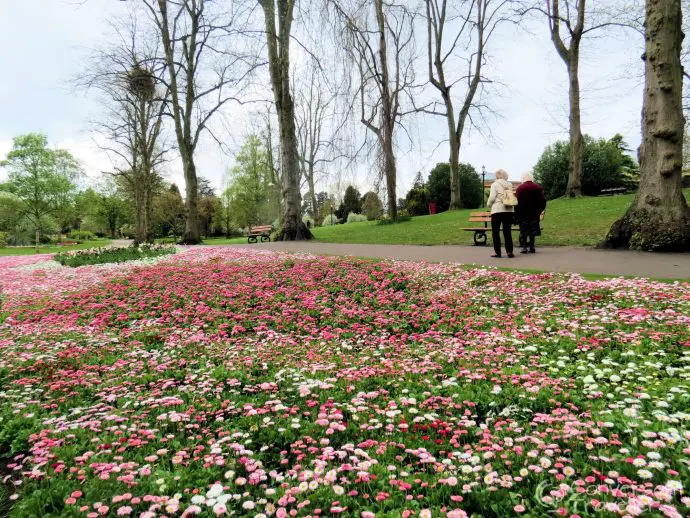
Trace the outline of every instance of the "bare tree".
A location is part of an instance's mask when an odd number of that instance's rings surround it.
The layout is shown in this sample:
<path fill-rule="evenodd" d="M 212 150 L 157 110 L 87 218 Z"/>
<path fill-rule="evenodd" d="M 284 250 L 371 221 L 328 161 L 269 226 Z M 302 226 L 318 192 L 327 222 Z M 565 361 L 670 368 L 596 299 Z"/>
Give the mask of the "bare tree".
<path fill-rule="evenodd" d="M 566 195 L 572 197 L 581 195 L 581 180 L 583 164 L 584 142 L 581 129 L 580 86 L 579 69 L 581 44 L 583 37 L 594 31 L 607 27 L 630 27 L 629 12 L 631 6 L 621 5 L 617 9 L 615 5 L 594 0 L 588 8 L 587 0 L 535 0 L 539 3 L 533 9 L 545 15 L 548 21 L 551 39 L 558 54 L 566 66 L 568 75 L 569 107 L 570 164 Z"/>
<path fill-rule="evenodd" d="M 331 2 L 345 27 L 346 50 L 357 68 L 359 79 L 357 91 L 361 113 L 361 123 L 376 136 L 382 155 L 381 164 L 386 183 L 388 213 L 391 219 L 397 219 L 397 204 L 396 193 L 397 171 L 395 155 L 395 131 L 405 113 L 404 103 L 409 100 L 410 90 L 414 85 L 414 14 L 404 5 L 380 0 L 360 1 L 349 10 L 344 3 Z"/>
<path fill-rule="evenodd" d="M 283 215 L 278 240 L 295 240 L 310 239 L 313 235 L 301 220 L 300 164 L 295 123 L 295 108 L 290 86 L 290 40 L 296 0 L 257 0 L 264 11 L 265 30 L 270 77 L 278 119 L 280 142 L 280 161 L 283 192 Z"/>
<path fill-rule="evenodd" d="M 645 33 L 645 85 L 642 118 L 642 143 L 639 150 L 641 179 L 639 189 L 635 199 L 623 218 L 614 223 L 607 236 L 603 246 L 618 248 L 631 248 L 664 251 L 690 251 L 690 209 L 682 193 L 681 184 L 684 121 L 682 100 L 683 72 L 681 53 L 683 36 L 682 27 L 681 0 L 646 0 Z"/>
<path fill-rule="evenodd" d="M 232 101 L 240 103 L 239 92 L 256 64 L 251 54 L 238 51 L 237 39 L 243 36 L 244 31 L 240 21 L 245 16 L 243 2 L 221 2 L 235 10 L 222 11 L 209 0 L 143 0 L 143 4 L 155 25 L 161 42 L 167 74 L 166 80 L 170 90 L 169 112 L 174 122 L 175 134 L 184 172 L 186 196 L 186 221 L 183 243 L 192 244 L 200 243 L 198 212 L 197 174 L 194 155 L 202 133 L 206 131 L 220 144 L 219 139 L 210 131 L 209 122 L 225 105 Z"/>
<path fill-rule="evenodd" d="M 323 172 L 323 167 L 335 161 L 343 156 L 338 148 L 337 140 L 346 118 L 336 113 L 336 103 L 340 93 L 324 76 L 323 71 L 315 59 L 310 59 L 305 73 L 295 75 L 302 78 L 294 87 L 295 92 L 296 110 L 295 114 L 301 164 L 301 181 L 307 185 L 309 201 L 313 211 L 317 205 L 315 186 L 318 174 Z"/>
<path fill-rule="evenodd" d="M 450 3 L 457 8 L 449 13 L 447 0 L 425 0 L 427 29 L 428 35 L 427 50 L 429 81 L 440 93 L 443 103 L 444 111 L 440 112 L 435 109 L 422 108 L 421 111 L 444 116 L 447 121 L 450 146 L 449 162 L 450 166 L 451 197 L 450 209 L 458 209 L 462 207 L 461 199 L 459 165 L 459 156 L 463 135 L 467 122 L 474 123 L 472 116 L 473 111 L 481 114 L 483 107 L 476 99 L 482 85 L 490 81 L 483 75 L 483 69 L 486 62 L 486 50 L 488 42 L 499 24 L 507 18 L 503 15 L 510 4 L 510 0 L 462 0 Z M 449 78 L 447 65 L 453 58 L 458 57 L 464 44 L 466 53 L 467 73 L 461 77 Z M 451 89 L 457 84 L 464 84 L 463 98 L 456 116 Z"/>
<path fill-rule="evenodd" d="M 168 150 L 163 138 L 163 120 L 167 90 L 162 81 L 163 71 L 159 65 L 159 46 L 148 38 L 135 16 L 124 22 L 115 22 L 111 25 L 117 42 L 111 47 L 95 53 L 84 76 L 77 81 L 78 86 L 99 92 L 103 108 L 100 119 L 94 122 L 93 129 L 98 136 L 97 145 L 108 154 L 113 162 L 115 181 L 133 197 L 135 208 L 135 243 L 151 241 L 152 202 L 154 190 L 161 180 L 158 169 L 164 161 Z"/>

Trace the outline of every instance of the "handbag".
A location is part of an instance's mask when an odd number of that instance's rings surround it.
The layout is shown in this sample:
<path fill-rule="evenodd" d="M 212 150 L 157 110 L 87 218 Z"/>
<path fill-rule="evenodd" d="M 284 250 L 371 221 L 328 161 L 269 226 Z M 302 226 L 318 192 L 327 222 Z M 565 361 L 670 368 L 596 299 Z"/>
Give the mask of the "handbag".
<path fill-rule="evenodd" d="M 518 205 L 518 201 L 512 190 L 512 187 L 503 190 L 501 194 L 501 201 L 504 206 L 509 207 L 514 207 Z"/>

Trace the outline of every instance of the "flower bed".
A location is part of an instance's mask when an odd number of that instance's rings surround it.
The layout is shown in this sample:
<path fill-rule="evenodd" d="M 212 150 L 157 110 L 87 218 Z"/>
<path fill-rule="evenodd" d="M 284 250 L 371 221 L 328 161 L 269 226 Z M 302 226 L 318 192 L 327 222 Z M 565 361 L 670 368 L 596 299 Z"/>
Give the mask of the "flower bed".
<path fill-rule="evenodd" d="M 155 245 L 143 244 L 145 245 L 111 248 L 95 248 L 55 254 L 54 260 L 65 266 L 76 267 L 99 264 L 118 263 L 129 261 L 174 254 L 176 251 L 176 247 L 167 245 Z"/>
<path fill-rule="evenodd" d="M 53 282 L 64 292 L 54 300 L 31 301 L 18 289 L 7 296 L 5 324 L 0 329 L 0 455 L 10 455 L 6 482 L 12 493 L 10 516 L 188 516 L 192 514 L 250 516 L 422 516 L 684 516 L 688 514 L 690 435 L 690 285 L 616 279 L 589 283 L 578 276 L 528 275 L 449 266 L 299 256 L 207 247 L 190 249 L 149 266 L 115 265 L 85 286 L 59 283 L 54 267 L 42 278 L 35 263 L 22 280 L 29 288 Z"/>

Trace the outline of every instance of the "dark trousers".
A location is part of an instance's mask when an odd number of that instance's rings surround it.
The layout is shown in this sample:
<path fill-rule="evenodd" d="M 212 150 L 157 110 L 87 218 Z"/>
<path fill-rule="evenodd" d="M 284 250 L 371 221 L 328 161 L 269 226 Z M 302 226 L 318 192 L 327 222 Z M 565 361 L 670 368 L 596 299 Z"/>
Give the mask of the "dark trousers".
<path fill-rule="evenodd" d="M 499 212 L 491 215 L 492 236 L 494 249 L 496 255 L 501 255 L 501 247 L 500 230 L 502 225 L 506 252 L 509 254 L 513 253 L 513 243 L 512 239 L 511 228 L 514 216 L 512 212 Z"/>

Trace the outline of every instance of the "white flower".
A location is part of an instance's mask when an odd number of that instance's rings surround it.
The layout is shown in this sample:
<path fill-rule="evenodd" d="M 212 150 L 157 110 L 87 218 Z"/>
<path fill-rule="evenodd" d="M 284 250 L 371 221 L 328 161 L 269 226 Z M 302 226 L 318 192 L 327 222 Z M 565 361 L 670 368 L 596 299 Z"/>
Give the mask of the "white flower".
<path fill-rule="evenodd" d="M 255 508 L 255 503 L 252 501 L 245 501 L 242 505 L 243 509 L 247 510 L 251 510 Z"/>
<path fill-rule="evenodd" d="M 333 488 L 334 493 L 339 496 L 343 494 L 345 492 L 343 487 L 339 485 L 334 485 Z"/>
<path fill-rule="evenodd" d="M 205 503 L 206 502 L 206 498 L 204 496 L 200 495 L 194 495 L 191 499 L 192 504 L 199 505 L 201 505 Z"/>
<path fill-rule="evenodd" d="M 644 469 L 642 469 L 637 472 L 639 477 L 645 479 L 649 479 L 653 478 L 653 473 L 648 470 Z"/>
<path fill-rule="evenodd" d="M 220 484 L 214 484 L 206 494 L 207 498 L 211 498 L 215 499 L 220 496 L 223 492 L 223 486 Z"/>

